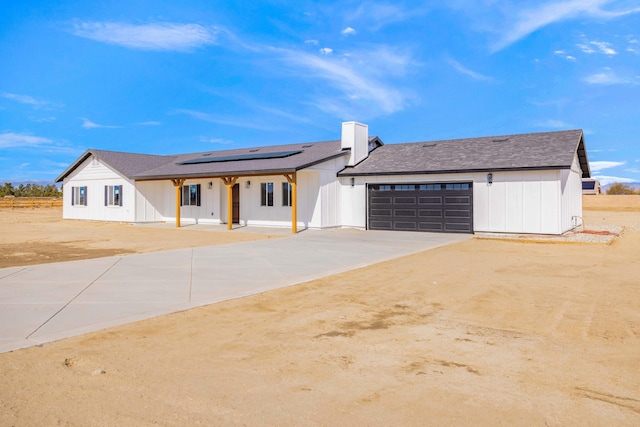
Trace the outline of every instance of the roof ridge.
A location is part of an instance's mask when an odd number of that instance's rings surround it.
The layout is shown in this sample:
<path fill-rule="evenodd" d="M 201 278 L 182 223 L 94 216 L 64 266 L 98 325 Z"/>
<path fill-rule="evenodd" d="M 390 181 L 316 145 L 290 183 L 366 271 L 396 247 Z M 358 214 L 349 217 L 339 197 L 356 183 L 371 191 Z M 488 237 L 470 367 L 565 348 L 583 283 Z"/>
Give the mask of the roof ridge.
<path fill-rule="evenodd" d="M 516 137 L 539 136 L 551 134 L 578 132 L 583 133 L 583 129 L 572 129 L 570 130 L 564 130 L 540 132 L 534 132 L 522 133 L 499 135 L 491 135 L 476 137 L 468 137 L 434 140 L 427 140 L 403 142 L 391 143 L 387 145 L 402 145 L 432 143 L 434 144 L 455 141 L 483 140 L 492 139 L 502 139 Z"/>

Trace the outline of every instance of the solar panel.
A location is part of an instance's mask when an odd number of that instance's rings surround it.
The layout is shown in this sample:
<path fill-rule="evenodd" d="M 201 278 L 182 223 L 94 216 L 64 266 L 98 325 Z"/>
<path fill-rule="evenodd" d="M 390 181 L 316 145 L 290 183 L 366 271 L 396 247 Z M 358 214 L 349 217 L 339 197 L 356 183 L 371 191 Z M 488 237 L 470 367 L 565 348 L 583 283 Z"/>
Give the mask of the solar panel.
<path fill-rule="evenodd" d="M 243 154 L 227 156 L 215 157 L 204 157 L 187 160 L 176 163 L 180 165 L 197 164 L 205 163 L 226 162 L 249 160 L 257 160 L 281 158 L 292 156 L 302 152 L 302 150 L 297 150 L 293 151 L 273 152 Z"/>

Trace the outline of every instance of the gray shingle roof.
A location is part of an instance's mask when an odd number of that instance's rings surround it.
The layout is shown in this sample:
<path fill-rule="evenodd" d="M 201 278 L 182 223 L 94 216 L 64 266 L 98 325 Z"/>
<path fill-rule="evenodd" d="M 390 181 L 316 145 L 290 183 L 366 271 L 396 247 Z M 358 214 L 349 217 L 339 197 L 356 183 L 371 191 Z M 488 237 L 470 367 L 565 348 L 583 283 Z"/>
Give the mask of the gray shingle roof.
<path fill-rule="evenodd" d="M 125 176 L 131 178 L 135 175 L 143 171 L 155 168 L 173 160 L 176 156 L 138 154 L 103 150 L 89 149 L 84 153 L 56 179 L 56 182 L 60 182 L 92 155 L 101 161 L 107 164 Z"/>
<path fill-rule="evenodd" d="M 427 174 L 478 171 L 557 169 L 569 168 L 577 151 L 583 172 L 583 179 L 591 176 L 581 130 L 564 131 L 411 143 L 383 145 L 377 137 L 369 137 L 370 141 L 378 141 L 380 146 L 371 152 L 369 157 L 354 167 L 348 167 L 339 173 L 340 176 Z M 57 178 L 55 182 L 60 182 L 92 155 L 104 162 L 128 178 L 142 180 L 228 176 L 242 176 L 289 173 L 347 154 L 349 150 L 342 150 L 340 140 L 193 153 L 176 155 L 152 155 L 89 149 Z M 233 157 L 271 153 L 280 153 L 290 151 L 301 152 L 285 157 L 252 159 L 190 164 L 181 164 L 190 160 L 209 157 Z"/>
<path fill-rule="evenodd" d="M 577 151 L 584 177 L 591 176 L 581 129 L 566 131 L 523 134 L 400 144 L 388 144 L 380 147 L 371 152 L 369 157 L 354 167 L 346 167 L 338 176 L 456 173 L 454 172 L 561 169 L 570 168 Z"/>
<path fill-rule="evenodd" d="M 57 178 L 56 182 L 60 182 L 88 158 L 93 155 L 130 179 L 143 180 L 178 178 L 212 177 L 234 175 L 250 175 L 284 173 L 290 173 L 336 157 L 347 155 L 349 151 L 341 149 L 341 140 L 274 146 L 259 147 L 163 156 L 89 149 Z M 286 152 L 294 151 L 299 153 L 285 157 L 242 160 L 207 163 L 181 164 L 190 160 L 209 157 L 234 157 L 270 153 Z M 378 139 L 374 137 L 369 139 Z"/>
<path fill-rule="evenodd" d="M 341 140 L 321 142 L 237 149 L 233 150 L 215 151 L 178 155 L 171 161 L 154 168 L 137 173 L 131 176 L 136 179 L 156 179 L 190 177 L 210 177 L 234 175 L 252 175 L 278 173 L 290 173 L 339 156 L 345 155 L 349 152 L 341 150 Z M 229 161 L 209 163 L 181 164 L 187 161 L 207 156 L 214 157 L 230 157 L 257 154 L 274 153 L 300 150 L 300 153 L 285 157 Z"/>

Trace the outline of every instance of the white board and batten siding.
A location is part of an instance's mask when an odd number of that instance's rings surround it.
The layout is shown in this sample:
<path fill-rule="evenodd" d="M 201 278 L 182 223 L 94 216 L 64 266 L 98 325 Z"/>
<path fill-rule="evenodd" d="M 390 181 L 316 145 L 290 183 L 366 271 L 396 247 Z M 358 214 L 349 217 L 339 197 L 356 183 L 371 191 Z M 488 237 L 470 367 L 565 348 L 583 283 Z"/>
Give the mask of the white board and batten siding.
<path fill-rule="evenodd" d="M 104 221 L 129 222 L 135 221 L 135 197 L 136 191 L 134 183 L 92 156 L 85 160 L 80 166 L 64 179 L 63 206 L 63 218 Z M 105 206 L 105 186 L 122 186 L 122 206 Z M 86 187 L 86 194 L 87 202 L 86 206 L 76 203 L 72 204 L 73 187 Z"/>
<path fill-rule="evenodd" d="M 508 172 L 493 172 L 491 185 L 487 179 L 487 173 L 468 173 L 425 175 L 375 176 L 355 177 L 353 188 L 351 184 L 351 178 L 339 178 L 342 185 L 342 216 L 343 226 L 362 228 L 366 228 L 367 208 L 366 198 L 367 184 L 442 183 L 469 182 L 473 183 L 473 231 L 478 232 L 548 234 L 561 234 L 574 228 L 581 219 L 577 218 L 581 211 L 581 196 L 577 197 L 575 192 L 581 192 L 581 173 L 577 159 L 571 170 L 518 171 Z"/>
<path fill-rule="evenodd" d="M 562 170 L 561 180 L 562 190 L 562 220 L 561 218 L 562 230 L 566 231 L 583 224 L 582 211 L 583 207 L 582 202 L 582 172 L 577 154 L 576 153 L 570 170 Z"/>
<path fill-rule="evenodd" d="M 345 158 L 338 158 L 321 163 L 297 172 L 297 229 L 314 229 L 336 227 L 341 226 L 340 219 L 341 186 L 336 177 L 337 172 L 345 166 Z M 238 180 L 240 193 L 240 224 L 251 226 L 280 227 L 291 227 L 291 206 L 283 206 L 283 184 L 288 182 L 282 174 L 271 176 L 243 177 Z M 261 206 L 261 184 L 274 183 L 274 201 L 273 206 Z M 226 208 L 226 188 L 220 180 L 220 191 L 221 221 L 227 223 Z"/>
<path fill-rule="evenodd" d="M 175 188 L 170 180 L 158 180 L 156 181 L 137 181 L 136 206 L 136 222 L 176 222 L 176 193 Z M 220 185 L 222 184 L 220 179 L 189 179 L 184 182 L 184 186 L 200 185 L 200 206 L 181 206 L 181 224 L 220 224 Z"/>
<path fill-rule="evenodd" d="M 291 227 L 292 213 L 292 207 L 283 204 L 283 184 L 288 183 L 284 175 L 245 177 L 238 179 L 240 199 L 239 220 L 240 225 L 274 227 Z M 314 228 L 320 227 L 321 220 L 317 213 L 319 189 L 319 174 L 314 172 L 303 172 L 297 172 L 297 225 L 299 229 Z M 261 206 L 261 185 L 273 183 L 273 206 Z M 221 196 L 220 201 L 222 222 L 227 223 L 227 199 L 226 186 L 220 181 Z"/>
<path fill-rule="evenodd" d="M 343 226 L 342 215 L 343 209 L 341 208 L 343 200 L 342 197 L 343 187 L 337 177 L 337 173 L 345 167 L 349 159 L 346 155 L 324 162 L 320 163 L 304 170 L 306 172 L 316 172 L 319 180 L 318 185 L 318 191 L 314 208 L 313 222 L 314 228 L 331 228 Z"/>

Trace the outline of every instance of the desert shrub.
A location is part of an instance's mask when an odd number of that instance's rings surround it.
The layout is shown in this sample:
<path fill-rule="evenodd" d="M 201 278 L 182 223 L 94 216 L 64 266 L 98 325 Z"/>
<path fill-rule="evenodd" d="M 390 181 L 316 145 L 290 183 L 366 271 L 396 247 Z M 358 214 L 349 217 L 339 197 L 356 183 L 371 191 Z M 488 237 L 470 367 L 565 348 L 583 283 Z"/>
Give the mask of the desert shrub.
<path fill-rule="evenodd" d="M 635 190 L 631 186 L 620 183 L 615 183 L 611 185 L 607 191 L 607 195 L 630 195 L 637 194 Z"/>

